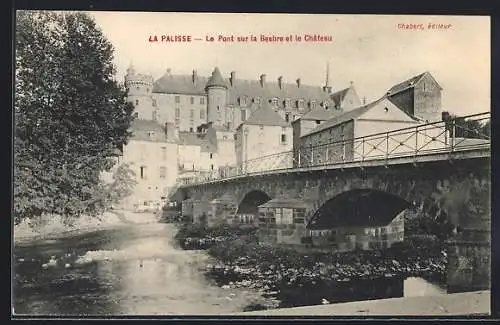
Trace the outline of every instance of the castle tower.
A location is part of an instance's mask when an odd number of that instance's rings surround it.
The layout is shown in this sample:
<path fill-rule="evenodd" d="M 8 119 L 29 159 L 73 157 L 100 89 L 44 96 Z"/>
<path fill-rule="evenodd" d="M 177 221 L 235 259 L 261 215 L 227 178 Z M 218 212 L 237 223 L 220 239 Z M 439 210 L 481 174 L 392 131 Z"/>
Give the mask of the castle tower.
<path fill-rule="evenodd" d="M 207 92 L 207 122 L 213 122 L 214 125 L 222 126 L 226 121 L 225 111 L 227 95 L 227 90 L 228 86 L 224 81 L 218 67 L 216 67 L 207 83 L 205 89 Z"/>
<path fill-rule="evenodd" d="M 153 89 L 153 80 L 152 76 L 141 74 L 137 74 L 132 64 L 131 64 L 127 70 L 127 74 L 125 76 L 125 86 L 128 92 L 127 100 L 133 104 L 138 118 L 148 120 L 152 120 L 154 115 L 153 111 L 151 94 Z"/>

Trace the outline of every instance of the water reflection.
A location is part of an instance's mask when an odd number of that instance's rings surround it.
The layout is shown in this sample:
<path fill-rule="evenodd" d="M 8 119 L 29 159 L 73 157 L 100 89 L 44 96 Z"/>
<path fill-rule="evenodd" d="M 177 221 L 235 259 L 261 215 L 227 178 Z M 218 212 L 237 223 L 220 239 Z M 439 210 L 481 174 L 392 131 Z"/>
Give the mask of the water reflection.
<path fill-rule="evenodd" d="M 167 224 L 152 224 L 105 231 L 67 239 L 32 243 L 26 246 L 18 245 L 15 249 L 14 309 L 16 314 L 45 315 L 104 315 L 108 314 L 151 315 L 167 315 L 226 314 L 239 311 L 253 302 L 260 294 L 242 289 L 223 289 L 208 283 L 199 269 L 206 263 L 209 257 L 203 251 L 184 251 L 176 248 L 172 242 L 176 228 Z M 447 293 L 421 279 L 396 279 L 338 284 L 334 287 L 317 290 L 303 288 L 299 296 L 296 290 L 282 292 L 285 303 L 281 306 L 318 304 L 326 297 L 331 303 L 337 302 L 418 295 L 430 295 Z M 55 265 L 41 268 L 52 256 L 56 259 Z"/>

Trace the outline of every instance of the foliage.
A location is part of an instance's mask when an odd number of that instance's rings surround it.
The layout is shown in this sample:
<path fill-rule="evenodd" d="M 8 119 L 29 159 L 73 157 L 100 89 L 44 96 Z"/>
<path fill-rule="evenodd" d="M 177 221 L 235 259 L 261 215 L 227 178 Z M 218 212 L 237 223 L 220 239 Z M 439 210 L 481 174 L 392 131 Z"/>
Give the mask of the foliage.
<path fill-rule="evenodd" d="M 89 16 L 83 13 L 65 13 L 30 11 L 22 11 L 17 14 L 16 29 L 15 87 L 14 108 L 15 112 L 14 163 L 14 219 L 16 224 L 25 218 L 37 217 L 45 213 L 73 217 L 85 214 L 95 215 L 103 211 L 108 203 L 105 186 L 100 183 L 100 172 L 110 170 L 113 164 L 113 158 L 127 141 L 129 134 L 128 130 L 132 119 L 133 105 L 126 103 L 126 92 L 114 79 L 113 48 Z"/>
<path fill-rule="evenodd" d="M 475 119 L 466 119 L 462 117 L 458 117 L 447 112 L 443 112 L 443 121 L 445 121 L 445 126 L 446 130 L 453 134 L 453 127 L 455 124 L 455 137 L 463 138 L 467 138 L 488 139 L 491 137 L 491 123 L 489 119 L 483 122 L 479 120 Z"/>
<path fill-rule="evenodd" d="M 114 172 L 112 177 L 113 181 L 109 184 L 107 189 L 110 200 L 113 203 L 117 203 L 131 195 L 135 186 L 137 182 L 135 178 L 135 173 L 128 164 L 124 163 L 120 164 Z"/>

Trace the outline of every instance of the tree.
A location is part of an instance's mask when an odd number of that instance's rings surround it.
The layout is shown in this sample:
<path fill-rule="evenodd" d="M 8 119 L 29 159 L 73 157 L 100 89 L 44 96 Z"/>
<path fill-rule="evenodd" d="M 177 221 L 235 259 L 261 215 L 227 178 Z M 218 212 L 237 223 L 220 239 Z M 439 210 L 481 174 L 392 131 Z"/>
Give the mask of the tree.
<path fill-rule="evenodd" d="M 106 208 L 105 187 L 100 182 L 100 172 L 111 169 L 116 151 L 126 144 L 130 135 L 128 131 L 132 118 L 133 106 L 126 102 L 126 91 L 114 80 L 115 68 L 113 64 L 113 47 L 105 38 L 91 17 L 83 13 L 63 13 L 36 11 L 21 12 L 17 14 L 16 29 L 15 87 L 14 108 L 15 112 L 14 167 L 14 218 L 16 223 L 22 219 L 40 216 L 45 213 L 59 214 L 63 216 L 76 217 L 84 213 L 94 215 Z"/>
<path fill-rule="evenodd" d="M 455 137 L 468 138 L 485 139 L 489 139 L 491 134 L 490 125 L 490 120 L 484 121 L 477 119 L 466 119 L 462 117 L 458 117 L 446 111 L 442 113 L 442 119 L 445 123 L 447 131 L 451 134 L 453 134 L 453 126 L 456 126 L 454 131 Z"/>
<path fill-rule="evenodd" d="M 135 173 L 128 164 L 124 163 L 119 165 L 115 171 L 112 176 L 113 181 L 108 185 L 107 190 L 111 203 L 117 203 L 131 195 L 135 186 L 138 183 L 135 179 Z"/>

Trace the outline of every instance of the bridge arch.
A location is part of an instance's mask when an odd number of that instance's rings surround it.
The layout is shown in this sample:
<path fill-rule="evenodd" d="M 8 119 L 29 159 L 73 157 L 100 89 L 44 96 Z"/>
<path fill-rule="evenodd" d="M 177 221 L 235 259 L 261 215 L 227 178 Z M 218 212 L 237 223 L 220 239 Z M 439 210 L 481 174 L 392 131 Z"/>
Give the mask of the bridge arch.
<path fill-rule="evenodd" d="M 382 190 L 369 188 L 357 188 L 342 192 L 328 199 L 317 208 L 313 210 L 308 223 L 308 229 L 326 229 L 338 227 L 353 227 L 387 225 L 398 215 L 405 210 L 412 207 L 414 205 L 401 197 Z"/>
<path fill-rule="evenodd" d="M 238 207 L 236 213 L 239 214 L 249 214 L 258 215 L 258 206 L 272 199 L 265 191 L 259 190 L 251 190 L 244 195 L 242 200 L 239 202 Z"/>

